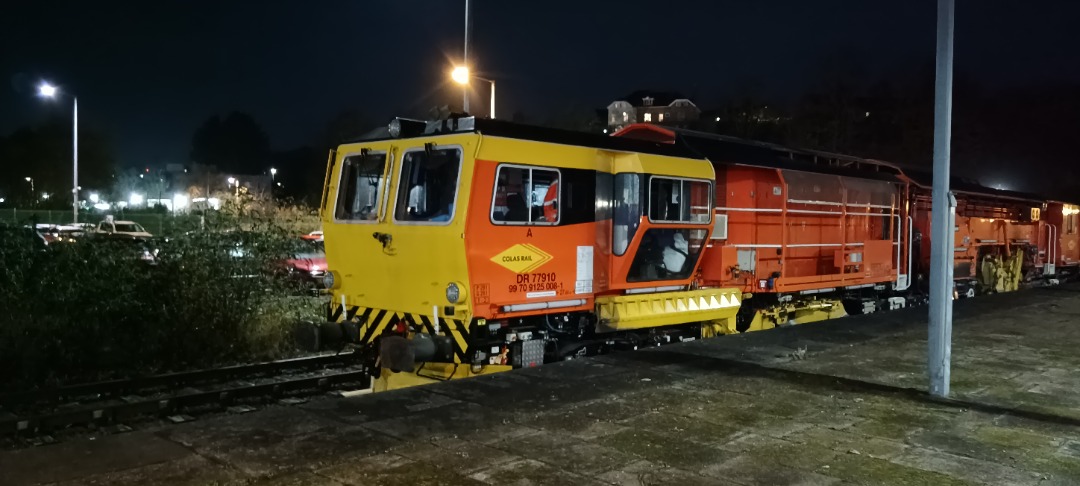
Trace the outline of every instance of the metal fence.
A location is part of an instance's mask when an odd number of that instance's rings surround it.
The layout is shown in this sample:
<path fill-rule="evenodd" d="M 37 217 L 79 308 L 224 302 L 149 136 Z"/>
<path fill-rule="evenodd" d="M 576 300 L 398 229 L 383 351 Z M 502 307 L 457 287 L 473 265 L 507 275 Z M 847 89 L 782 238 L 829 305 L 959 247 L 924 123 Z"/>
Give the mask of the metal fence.
<path fill-rule="evenodd" d="M 179 215 L 155 213 L 127 212 L 113 214 L 114 219 L 134 221 L 140 224 L 151 234 L 158 235 L 171 233 L 179 225 L 183 225 L 198 221 L 198 216 L 186 214 Z M 8 209 L 0 209 L 0 224 L 18 225 L 51 224 L 70 224 L 72 220 L 72 214 L 70 210 L 31 210 L 14 208 Z M 82 223 L 91 223 L 96 224 L 106 218 L 102 213 L 81 212 L 78 219 Z"/>

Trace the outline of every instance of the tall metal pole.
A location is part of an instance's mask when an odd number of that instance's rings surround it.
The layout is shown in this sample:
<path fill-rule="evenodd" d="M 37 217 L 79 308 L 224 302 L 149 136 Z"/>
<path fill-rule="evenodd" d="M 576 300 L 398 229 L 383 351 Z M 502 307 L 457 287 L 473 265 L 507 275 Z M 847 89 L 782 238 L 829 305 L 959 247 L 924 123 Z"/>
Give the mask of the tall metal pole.
<path fill-rule="evenodd" d="M 73 223 L 78 223 L 79 193 L 78 170 L 78 112 L 77 97 L 73 96 L 73 191 Z"/>
<path fill-rule="evenodd" d="M 950 173 L 953 46 L 954 14 L 954 0 L 938 0 L 937 45 L 935 104 L 931 239 L 930 302 L 928 353 L 929 390 L 931 395 L 944 398 L 949 395 L 951 356 L 953 276 L 955 238 L 949 189 Z"/>
<path fill-rule="evenodd" d="M 470 4 L 469 0 L 465 0 L 465 19 L 464 42 L 463 65 L 471 71 L 471 67 L 469 61 L 468 48 L 470 33 Z M 469 111 L 469 93 L 470 85 L 466 82 L 463 86 L 463 111 L 468 114 Z"/>
<path fill-rule="evenodd" d="M 490 82 L 491 86 L 490 109 L 490 118 L 495 120 L 495 83 L 492 79 Z"/>

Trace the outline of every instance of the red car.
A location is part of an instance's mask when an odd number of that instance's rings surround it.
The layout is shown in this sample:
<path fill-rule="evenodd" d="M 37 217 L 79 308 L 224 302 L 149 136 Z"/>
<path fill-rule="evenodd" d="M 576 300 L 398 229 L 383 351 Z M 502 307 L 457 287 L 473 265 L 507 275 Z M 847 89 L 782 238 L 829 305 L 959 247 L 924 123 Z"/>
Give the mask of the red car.
<path fill-rule="evenodd" d="M 311 240 L 304 238 L 301 245 L 303 250 L 285 262 L 290 276 L 297 279 L 313 288 L 320 289 L 324 287 L 323 278 L 326 272 L 326 258 L 322 238 L 316 240 Z"/>

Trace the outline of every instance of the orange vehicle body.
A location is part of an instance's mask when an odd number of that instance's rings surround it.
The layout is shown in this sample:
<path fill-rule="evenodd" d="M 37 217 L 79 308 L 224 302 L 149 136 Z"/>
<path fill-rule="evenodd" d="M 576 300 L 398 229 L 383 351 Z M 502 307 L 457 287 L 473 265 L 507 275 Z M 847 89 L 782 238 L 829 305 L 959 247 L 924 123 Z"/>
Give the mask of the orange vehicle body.
<path fill-rule="evenodd" d="M 839 176 L 761 168 L 732 166 L 720 173 L 717 186 L 725 191 L 723 199 L 718 196 L 716 214 L 727 221 L 727 239 L 717 238 L 716 233 L 704 258 L 701 279 L 705 285 L 737 285 L 747 292 L 782 293 L 869 285 L 895 281 L 900 270 L 897 256 L 902 250 L 895 223 L 903 214 L 899 203 L 904 190 L 900 185 Z"/>
<path fill-rule="evenodd" d="M 1080 231 L 1077 226 L 1080 222 L 1080 206 L 1058 201 L 1048 201 L 1046 210 L 1044 214 L 1044 220 L 1049 227 L 1040 233 L 1040 237 L 1053 242 L 1053 246 L 1047 249 L 1050 253 L 1047 259 L 1056 265 L 1055 269 L 1070 270 L 1075 272 L 1080 263 Z"/>
<path fill-rule="evenodd" d="M 760 329 L 786 324 L 808 322 L 846 315 L 846 306 L 866 313 L 889 303 L 862 290 L 906 289 L 910 277 L 909 252 L 908 184 L 900 176 L 900 171 L 889 164 L 822 153 L 811 153 L 704 133 L 668 129 L 652 125 L 630 125 L 616 135 L 649 140 L 688 144 L 700 150 L 714 165 L 716 176 L 714 229 L 701 264 L 697 284 L 706 287 L 734 287 L 742 289 L 746 298 L 737 331 Z"/>

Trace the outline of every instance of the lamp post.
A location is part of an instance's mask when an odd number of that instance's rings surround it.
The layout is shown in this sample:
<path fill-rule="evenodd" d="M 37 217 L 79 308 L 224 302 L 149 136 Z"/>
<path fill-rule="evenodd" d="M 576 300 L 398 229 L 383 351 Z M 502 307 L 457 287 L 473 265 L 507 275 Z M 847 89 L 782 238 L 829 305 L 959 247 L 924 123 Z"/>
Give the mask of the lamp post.
<path fill-rule="evenodd" d="M 953 41 L 955 6 L 953 0 L 938 0 L 935 100 L 933 149 L 934 148 L 931 220 L 931 252 L 928 353 L 929 393 L 936 397 L 948 397 L 950 393 L 953 307 L 952 301 L 954 270 L 954 232 L 956 203 L 950 188 L 950 168 L 953 72 Z"/>
<path fill-rule="evenodd" d="M 33 199 L 35 194 L 34 184 L 33 179 L 32 177 L 25 177 L 25 180 L 30 184 L 31 194 L 31 199 Z"/>
<path fill-rule="evenodd" d="M 73 213 L 73 223 L 78 223 L 79 192 L 78 175 L 78 111 L 77 98 L 74 94 L 69 94 L 73 101 L 73 184 L 72 189 L 73 203 L 72 207 Z M 39 95 L 45 98 L 55 99 L 60 92 L 58 88 L 48 83 L 42 83 L 39 87 Z"/>
<path fill-rule="evenodd" d="M 466 92 L 471 78 L 490 83 L 490 118 L 495 119 L 495 81 L 477 76 L 471 74 L 469 68 L 465 66 L 456 66 L 451 73 L 451 78 L 457 83 L 466 87 Z"/>
<path fill-rule="evenodd" d="M 468 75 L 469 58 L 468 49 L 470 34 L 470 13 L 471 13 L 469 0 L 465 0 L 465 20 L 464 37 L 463 60 L 463 67 L 466 81 L 467 81 Z M 463 87 L 463 111 L 468 114 L 469 111 L 469 89 L 467 85 Z M 461 84 L 468 84 L 466 82 Z"/>
<path fill-rule="evenodd" d="M 270 168 L 270 173 L 272 177 L 272 182 L 276 182 L 276 177 L 277 169 L 275 168 Z"/>

